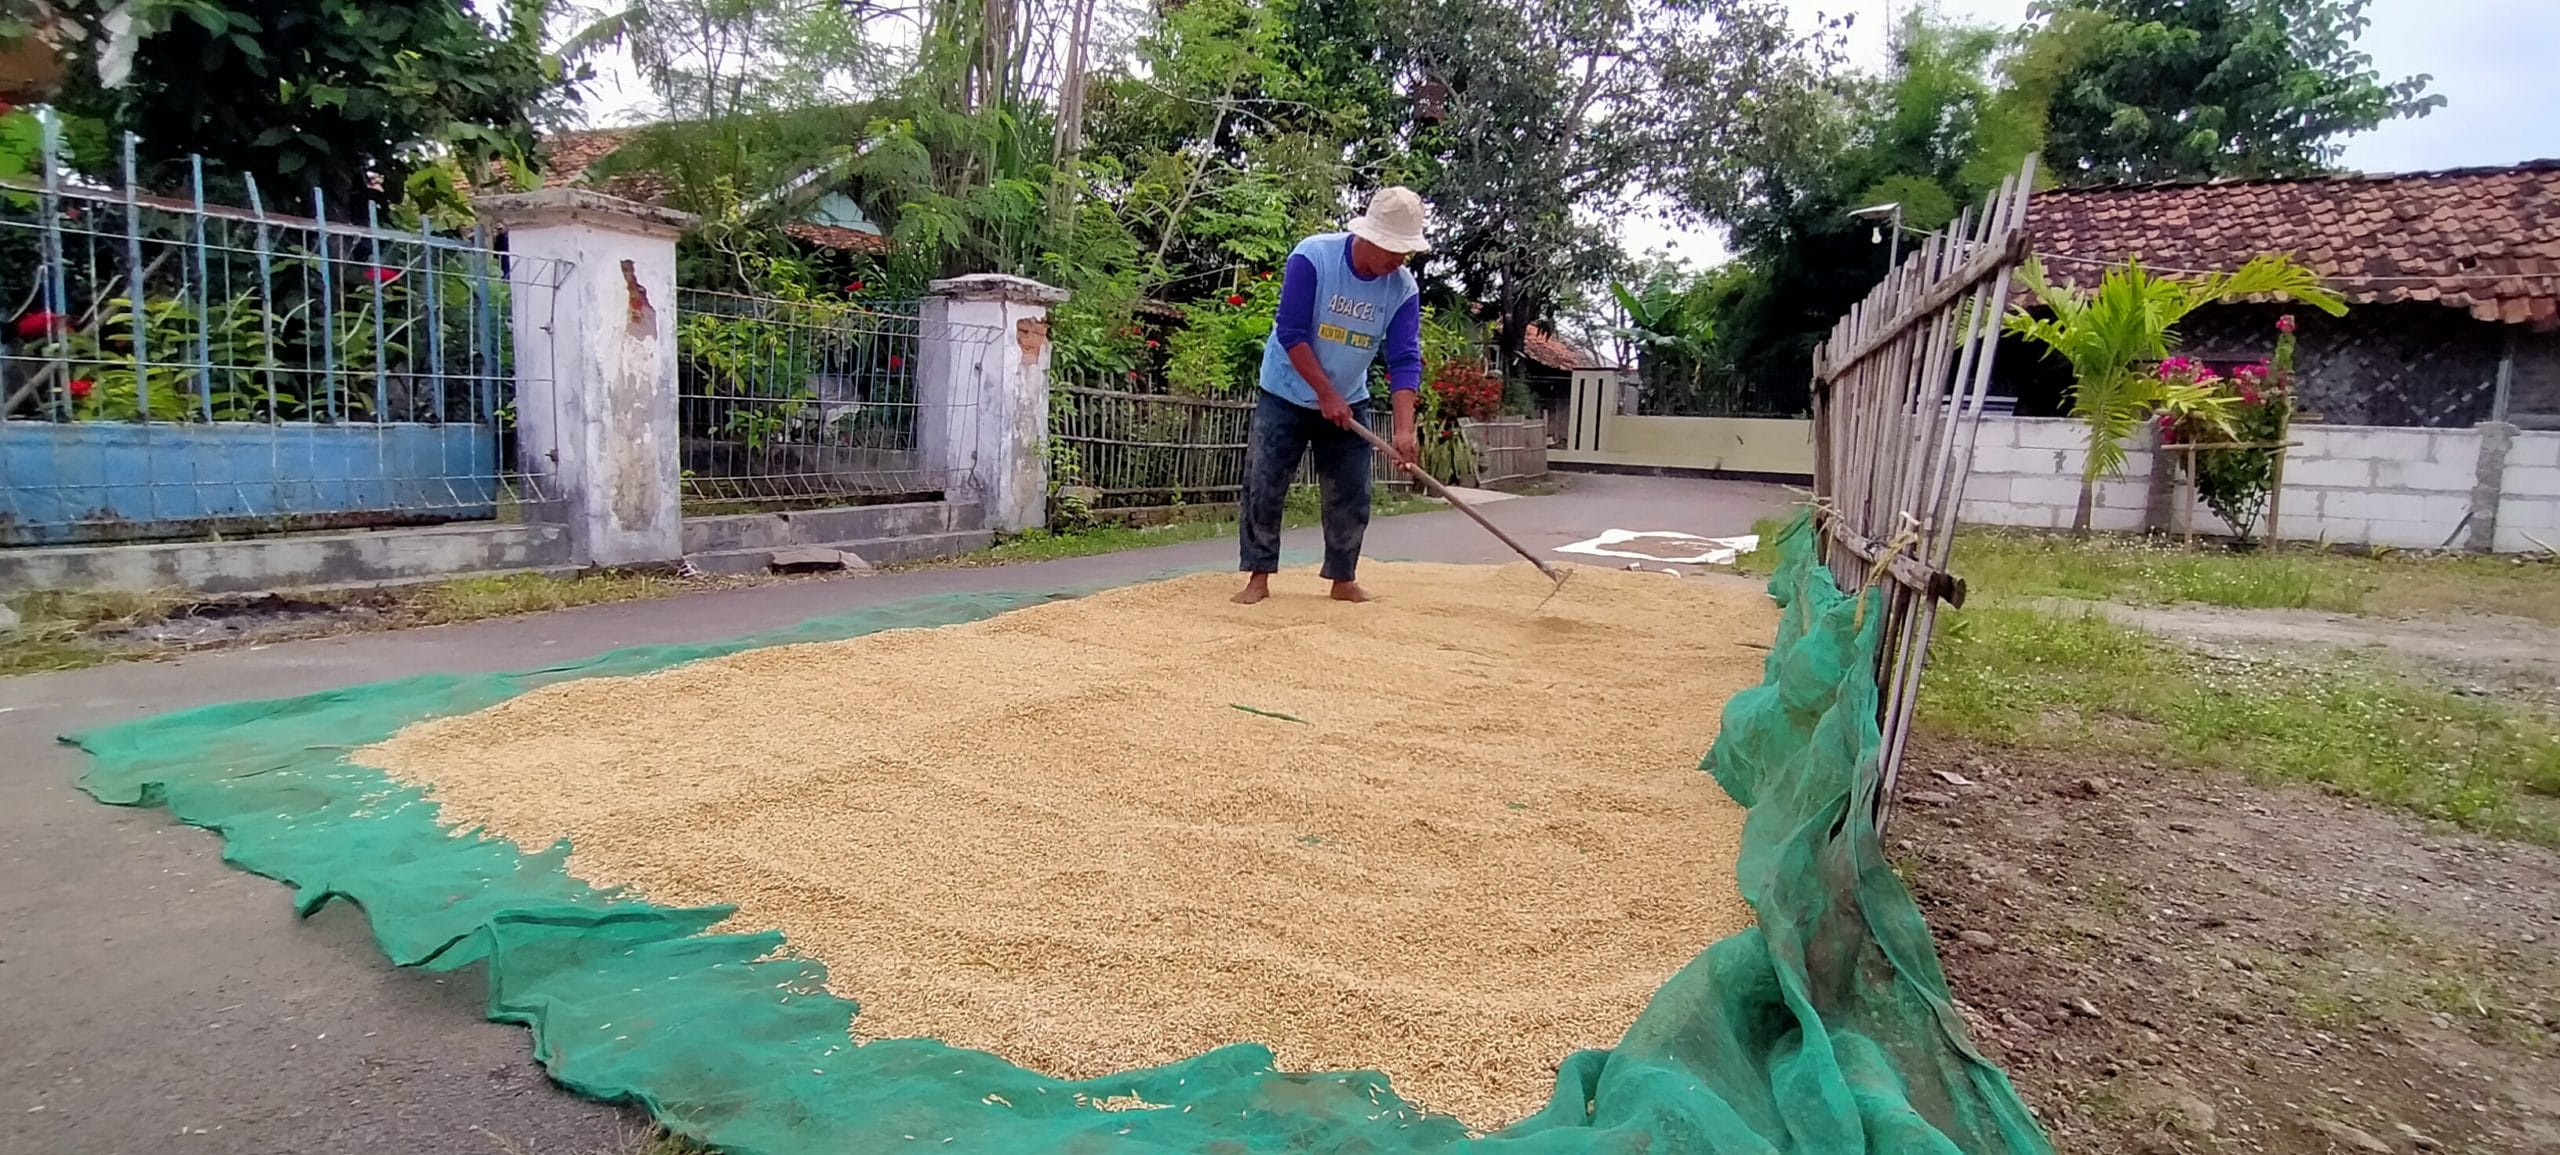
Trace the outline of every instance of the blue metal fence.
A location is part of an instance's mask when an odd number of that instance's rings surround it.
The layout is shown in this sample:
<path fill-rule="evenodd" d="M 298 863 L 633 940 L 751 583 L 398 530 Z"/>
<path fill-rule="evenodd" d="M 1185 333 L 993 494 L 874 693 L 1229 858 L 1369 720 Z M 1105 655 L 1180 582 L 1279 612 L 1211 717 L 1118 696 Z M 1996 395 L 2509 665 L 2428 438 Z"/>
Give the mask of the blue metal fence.
<path fill-rule="evenodd" d="M 537 497 L 511 466 L 514 386 L 509 295 L 549 290 L 558 273 L 494 251 L 483 239 L 388 227 L 370 205 L 361 224 L 336 218 L 316 188 L 288 210 L 249 182 L 243 207 L 209 204 L 200 160 L 180 197 L 147 194 L 135 178 L 135 139 L 110 158 L 65 155 L 54 120 L 41 111 L 45 145 L 39 172 L 0 182 L 0 328 L 0 547 L 492 518 Z"/>

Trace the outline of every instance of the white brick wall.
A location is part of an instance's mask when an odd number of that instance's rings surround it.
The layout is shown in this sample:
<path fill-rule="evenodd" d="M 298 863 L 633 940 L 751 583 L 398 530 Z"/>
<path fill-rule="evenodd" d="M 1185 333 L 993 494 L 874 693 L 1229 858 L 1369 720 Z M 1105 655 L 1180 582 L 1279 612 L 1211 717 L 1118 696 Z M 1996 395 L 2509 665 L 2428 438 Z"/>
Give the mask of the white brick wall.
<path fill-rule="evenodd" d="M 2503 475 L 2494 549 L 2503 552 L 2521 552 L 2560 547 L 2560 432 L 2519 432 L 2510 444 Z"/>
<path fill-rule="evenodd" d="M 2279 530 L 2283 539 L 2430 549 L 2464 544 L 2479 469 L 2482 435 L 2475 429 L 2413 429 L 2305 424 L 2292 430 L 2299 443 L 2286 460 Z M 2047 528 L 2070 526 L 2077 504 L 2085 428 L 2077 421 L 2047 418 L 1985 418 L 1961 516 L 1972 523 Z M 2538 549 L 2526 535 L 2560 546 L 2560 431 L 2517 433 L 2507 453 L 2494 547 L 2502 552 Z M 2122 475 L 2099 482 L 2092 522 L 2100 530 L 2170 529 L 2146 524 L 2153 453 L 2132 450 Z M 2198 533 L 2226 533 L 2228 528 L 2199 505 L 2192 511 Z"/>

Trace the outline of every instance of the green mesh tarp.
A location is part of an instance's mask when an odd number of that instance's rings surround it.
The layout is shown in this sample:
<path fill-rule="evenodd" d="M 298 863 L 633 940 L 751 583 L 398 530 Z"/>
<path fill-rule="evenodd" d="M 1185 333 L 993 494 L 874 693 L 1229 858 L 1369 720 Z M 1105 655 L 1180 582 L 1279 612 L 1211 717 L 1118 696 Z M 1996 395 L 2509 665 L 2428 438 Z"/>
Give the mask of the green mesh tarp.
<path fill-rule="evenodd" d="M 554 1079 L 585 1096 L 641 1103 L 672 1130 L 734 1152 L 771 1155 L 917 1150 L 1000 1153 L 1483 1153 L 2046 1152 L 2049 1148 L 2002 1075 L 1967 1047 L 1923 922 L 1862 820 L 1876 789 L 1873 660 L 1881 619 L 1829 585 L 1801 520 L 1780 539 L 1784 561 L 1769 590 L 1785 609 L 1763 684 L 1732 699 L 1707 767 L 1748 811 L 1738 877 L 1760 925 L 1714 944 L 1664 985 L 1615 1049 L 1562 1055 L 1550 1105 L 1502 1133 L 1480 1136 L 1404 1104 L 1375 1072 L 1280 1073 L 1262 1045 L 1236 1044 L 1167 1066 L 1077 1083 L 1044 1078 L 991 1055 L 917 1039 L 850 1044 L 854 1003 L 826 993 L 819 965 L 792 958 L 780 935 L 709 934 L 725 909 L 671 909 L 569 878 L 565 845 L 537 849 L 450 835 L 421 794 L 345 757 L 419 719 L 471 711 L 559 680 L 638 673 L 748 648 L 974 620 L 1056 595 L 945 595 L 899 603 L 711 646 L 626 648 L 586 662 L 515 674 L 420 677 L 295 698 L 206 708 L 74 736 L 96 759 L 83 787 L 109 804 L 165 804 L 183 822 L 221 832 L 231 864 L 293 885 L 305 914 L 340 896 L 362 905 L 380 946 L 395 964 L 449 970 L 485 962 L 491 1018 L 525 1024 Z M 1096 1103 L 1135 1095 L 1150 1107 L 1104 1111 Z"/>

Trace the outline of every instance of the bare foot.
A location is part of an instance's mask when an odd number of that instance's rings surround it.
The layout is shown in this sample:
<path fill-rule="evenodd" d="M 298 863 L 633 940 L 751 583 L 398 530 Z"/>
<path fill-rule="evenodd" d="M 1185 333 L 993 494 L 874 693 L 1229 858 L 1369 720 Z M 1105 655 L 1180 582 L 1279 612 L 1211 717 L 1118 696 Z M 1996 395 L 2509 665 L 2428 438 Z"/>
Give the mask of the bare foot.
<path fill-rule="evenodd" d="M 1330 596 L 1333 600 L 1355 603 L 1364 603 L 1372 600 L 1372 596 L 1355 581 L 1338 581 L 1332 584 Z"/>
<path fill-rule="evenodd" d="M 1267 575 L 1255 574 L 1250 577 L 1245 587 L 1232 596 L 1230 600 L 1236 605 L 1253 605 L 1267 599 L 1269 594 Z"/>

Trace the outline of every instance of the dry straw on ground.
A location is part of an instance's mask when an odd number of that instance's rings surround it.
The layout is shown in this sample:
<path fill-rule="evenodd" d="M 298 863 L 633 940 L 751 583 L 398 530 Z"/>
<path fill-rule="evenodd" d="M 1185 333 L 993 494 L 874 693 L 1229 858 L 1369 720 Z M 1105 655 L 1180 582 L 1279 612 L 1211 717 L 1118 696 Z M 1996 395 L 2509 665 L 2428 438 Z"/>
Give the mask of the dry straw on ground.
<path fill-rule="evenodd" d="M 1283 574 L 1263 606 L 1230 606 L 1231 575 L 1201 575 L 1039 606 L 974 624 L 748 652 L 639 677 L 557 684 L 477 714 L 419 724 L 356 757 L 432 787 L 451 818 L 533 846 L 571 839 L 573 872 L 672 904 L 738 903 L 734 929 L 779 928 L 860 1006 L 858 1036 L 936 1036 L 1063 1077 L 1090 1077 L 1246 1040 L 1269 1043 L 1285 1069 L 1378 1068 L 1412 1101 L 1489 1129 L 1531 1112 L 1548 1098 L 1555 1063 L 1574 1048 L 1612 1045 L 1656 987 L 1708 943 L 1748 923 L 1732 877 L 1742 813 L 1697 766 L 1727 696 L 1756 681 L 1776 612 L 1743 585 L 1587 568 L 1541 611 L 1546 582 L 1527 567 L 1375 565 L 1363 576 L 1383 600 L 1363 607 L 1326 602 L 1313 575 Z"/>

